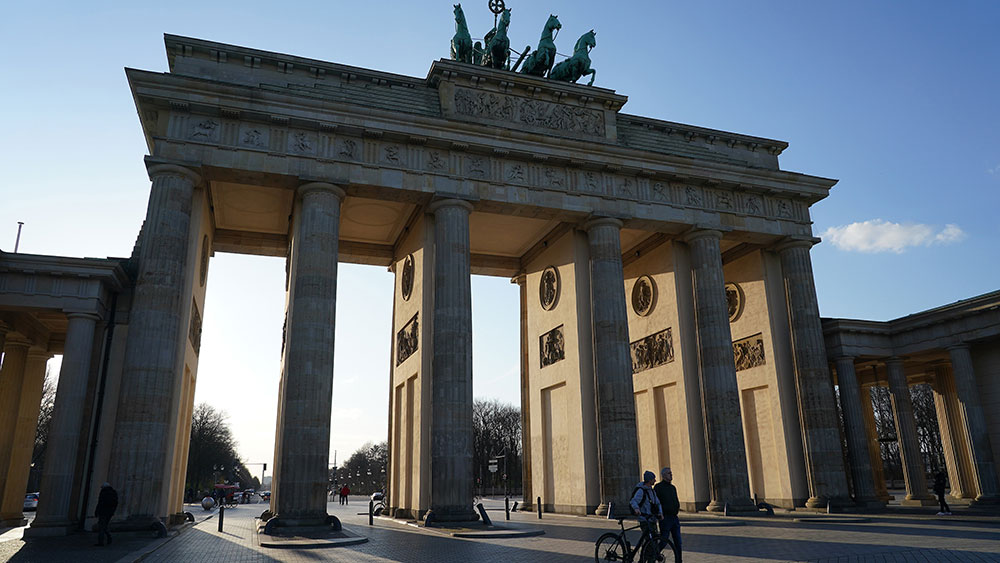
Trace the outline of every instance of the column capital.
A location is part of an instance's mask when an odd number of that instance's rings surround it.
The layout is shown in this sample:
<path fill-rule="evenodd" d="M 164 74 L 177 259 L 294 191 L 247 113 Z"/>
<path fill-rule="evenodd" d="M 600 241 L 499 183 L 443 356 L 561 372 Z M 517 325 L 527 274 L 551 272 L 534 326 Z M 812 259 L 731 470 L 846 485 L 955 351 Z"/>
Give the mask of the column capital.
<path fill-rule="evenodd" d="M 584 230 L 589 232 L 592 228 L 602 226 L 613 226 L 620 230 L 623 227 L 624 223 L 619 219 L 611 217 L 592 217 L 584 222 L 582 226 Z"/>
<path fill-rule="evenodd" d="M 845 361 L 850 361 L 853 363 L 856 358 L 856 356 L 847 355 L 841 354 L 843 355 L 838 355 L 834 357 L 834 361 L 837 362 Z"/>
<path fill-rule="evenodd" d="M 33 346 L 29 349 L 28 356 L 29 359 L 41 358 L 45 358 L 46 360 L 50 359 L 55 355 L 47 349 L 36 346 Z"/>
<path fill-rule="evenodd" d="M 27 348 L 31 346 L 31 341 L 16 332 L 10 332 L 7 336 L 4 345 L 4 349 L 13 347 L 18 348 Z"/>
<path fill-rule="evenodd" d="M 810 248 L 821 241 L 821 239 L 817 237 L 813 237 L 797 235 L 786 237 L 774 245 L 773 248 L 775 251 L 780 252 L 794 248 L 801 248 L 812 249 Z"/>
<path fill-rule="evenodd" d="M 95 321 L 95 322 L 101 320 L 100 316 L 92 312 L 80 311 L 66 311 L 66 315 L 68 319 L 72 319 L 77 318 L 87 319 Z"/>
<path fill-rule="evenodd" d="M 510 280 L 512 284 L 516 284 L 522 287 L 526 282 L 527 274 L 522 272 L 514 276 Z"/>
<path fill-rule="evenodd" d="M 890 356 L 892 357 L 885 358 L 884 362 L 887 366 L 892 365 L 900 365 L 904 362 L 903 358 L 896 356 Z"/>
<path fill-rule="evenodd" d="M 946 351 L 951 352 L 954 350 L 968 350 L 970 347 L 969 343 L 961 342 L 956 344 L 950 345 L 945 347 Z"/>
<path fill-rule="evenodd" d="M 427 213 L 435 213 L 440 209 L 448 207 L 459 207 L 471 213 L 473 209 L 472 203 L 464 199 L 452 198 L 442 198 L 431 202 L 427 208 Z"/>
<path fill-rule="evenodd" d="M 721 240 L 725 234 L 721 230 L 695 227 L 682 235 L 682 239 L 686 244 L 702 238 L 713 238 L 717 240 Z"/>
<path fill-rule="evenodd" d="M 299 186 L 297 189 L 297 196 L 302 197 L 309 193 L 317 191 L 329 192 L 336 196 L 339 200 L 343 201 L 346 197 L 346 193 L 343 189 L 336 185 L 324 182 L 309 182 Z"/>
<path fill-rule="evenodd" d="M 200 184 L 202 179 L 200 175 L 192 170 L 186 167 L 173 164 L 162 163 L 146 160 L 147 169 L 147 173 L 151 181 L 160 176 L 178 176 L 187 179 L 194 185 Z"/>

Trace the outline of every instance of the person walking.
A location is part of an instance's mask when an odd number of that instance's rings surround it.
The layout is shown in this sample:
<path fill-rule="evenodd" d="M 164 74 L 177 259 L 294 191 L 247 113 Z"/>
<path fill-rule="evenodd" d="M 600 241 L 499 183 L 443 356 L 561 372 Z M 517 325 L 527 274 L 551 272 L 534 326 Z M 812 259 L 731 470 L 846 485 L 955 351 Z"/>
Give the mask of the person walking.
<path fill-rule="evenodd" d="M 345 505 L 349 504 L 348 500 L 348 496 L 350 493 L 350 488 L 346 484 L 340 489 L 341 499 L 341 504 Z"/>
<path fill-rule="evenodd" d="M 111 487 L 110 483 L 104 482 L 99 493 L 98 500 L 95 511 L 95 515 L 98 519 L 98 539 L 97 546 L 105 546 L 105 537 L 109 546 L 112 542 L 112 538 L 109 532 L 109 524 L 118 504 L 118 495 L 114 488 Z"/>
<path fill-rule="evenodd" d="M 946 478 L 944 472 L 939 472 L 935 475 L 935 479 L 933 485 L 933 491 L 937 496 L 940 506 L 940 510 L 936 515 L 952 515 L 950 508 L 945 499 L 945 491 L 946 487 L 945 480 Z"/>
<path fill-rule="evenodd" d="M 657 538 L 656 522 L 664 518 L 659 499 L 652 488 L 656 478 L 654 473 L 646 470 L 643 475 L 643 481 L 636 485 L 629 503 L 633 514 L 637 516 L 644 537 Z M 662 556 L 658 556 L 657 561 L 662 560 Z"/>
<path fill-rule="evenodd" d="M 654 491 L 660 502 L 663 513 L 663 518 L 660 522 L 660 534 L 662 538 L 670 537 L 674 545 L 675 563 L 680 563 L 682 559 L 680 524 L 678 515 L 679 509 L 679 502 L 676 489 L 672 482 L 672 470 L 668 467 L 661 469 L 661 481 L 654 486 Z"/>

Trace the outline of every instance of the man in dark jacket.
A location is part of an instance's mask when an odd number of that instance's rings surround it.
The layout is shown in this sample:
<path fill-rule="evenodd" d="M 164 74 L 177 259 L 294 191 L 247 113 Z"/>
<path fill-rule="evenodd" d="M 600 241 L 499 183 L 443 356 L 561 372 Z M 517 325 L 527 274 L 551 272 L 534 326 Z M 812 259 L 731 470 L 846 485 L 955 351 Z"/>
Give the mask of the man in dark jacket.
<path fill-rule="evenodd" d="M 679 502 L 676 489 L 672 482 L 672 471 L 669 467 L 661 469 L 661 481 L 654 486 L 654 490 L 660 502 L 664 518 L 660 522 L 660 536 L 666 538 L 669 534 L 674 545 L 675 563 L 681 563 L 681 546 L 680 525 L 678 516 L 679 508 Z"/>
<path fill-rule="evenodd" d="M 100 491 L 97 504 L 95 511 L 95 515 L 98 519 L 98 546 L 103 546 L 105 537 L 107 538 L 107 544 L 111 543 L 112 539 L 108 530 L 110 521 L 118 505 L 118 497 L 117 492 L 113 489 L 109 483 L 105 482 Z"/>

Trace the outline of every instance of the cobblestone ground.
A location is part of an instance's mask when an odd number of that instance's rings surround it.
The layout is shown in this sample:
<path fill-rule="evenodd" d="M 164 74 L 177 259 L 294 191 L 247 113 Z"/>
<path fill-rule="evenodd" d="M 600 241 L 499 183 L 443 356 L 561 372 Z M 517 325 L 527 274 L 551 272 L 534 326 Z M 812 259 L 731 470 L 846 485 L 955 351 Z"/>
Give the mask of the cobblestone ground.
<path fill-rule="evenodd" d="M 143 562 L 234 562 L 241 563 L 276 562 L 289 563 L 329 561 L 374 562 L 470 562 L 474 561 L 533 562 L 593 561 L 594 541 L 602 532 L 618 528 L 616 522 L 601 519 L 548 515 L 539 521 L 532 513 L 514 513 L 510 527 L 542 528 L 546 535 L 511 539 L 458 539 L 379 519 L 369 528 L 366 515 L 357 513 L 368 508 L 360 497 L 347 508 L 331 502 L 329 512 L 340 517 L 349 532 L 369 537 L 368 543 L 347 547 L 319 549 L 268 549 L 259 547 L 253 532 L 254 519 L 265 505 L 248 505 L 226 514 L 224 530 L 220 534 L 215 517 L 201 522 L 142 557 Z M 872 516 L 869 523 L 794 522 L 790 516 L 738 520 L 746 525 L 728 525 L 735 521 L 695 515 L 683 520 L 684 561 L 695 562 L 792 561 L 844 562 L 945 561 L 1000 561 L 1000 518 L 955 516 L 951 518 L 906 514 Z M 0 542 L 0 561 L 38 561 L 46 563 L 117 560 L 81 558 L 94 551 L 92 537 L 85 547 L 68 553 L 62 544 L 50 543 L 47 552 L 40 543 L 9 555 Z M 489 511 L 496 523 L 503 523 L 503 509 Z M 121 561 L 133 561 L 144 554 L 135 552 Z"/>

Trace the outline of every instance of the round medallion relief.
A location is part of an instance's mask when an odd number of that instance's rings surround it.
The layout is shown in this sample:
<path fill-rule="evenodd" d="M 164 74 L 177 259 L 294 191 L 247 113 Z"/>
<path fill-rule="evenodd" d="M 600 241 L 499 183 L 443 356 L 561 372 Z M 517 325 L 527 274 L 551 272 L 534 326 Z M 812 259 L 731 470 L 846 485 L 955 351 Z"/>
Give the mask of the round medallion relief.
<path fill-rule="evenodd" d="M 413 255 L 411 254 L 405 258 L 401 274 L 401 293 L 404 301 L 409 299 L 412 293 L 414 278 L 414 262 Z"/>
<path fill-rule="evenodd" d="M 656 285 L 652 278 L 648 274 L 638 278 L 633 286 L 631 297 L 631 301 L 634 312 L 640 316 L 646 316 L 654 309 L 657 294 Z"/>
<path fill-rule="evenodd" d="M 552 310 L 555 306 L 558 300 L 560 292 L 560 282 L 558 270 L 551 266 L 542 271 L 539 287 L 539 296 L 541 307 L 545 310 Z"/>
<path fill-rule="evenodd" d="M 728 310 L 729 320 L 731 323 L 736 321 L 741 315 L 743 311 L 745 303 L 745 295 L 741 287 L 735 283 L 725 283 L 725 291 Z"/>
<path fill-rule="evenodd" d="M 203 238 L 200 261 L 200 271 L 199 275 L 200 285 L 204 287 L 207 280 L 207 271 L 209 259 L 209 247 L 207 234 Z"/>

